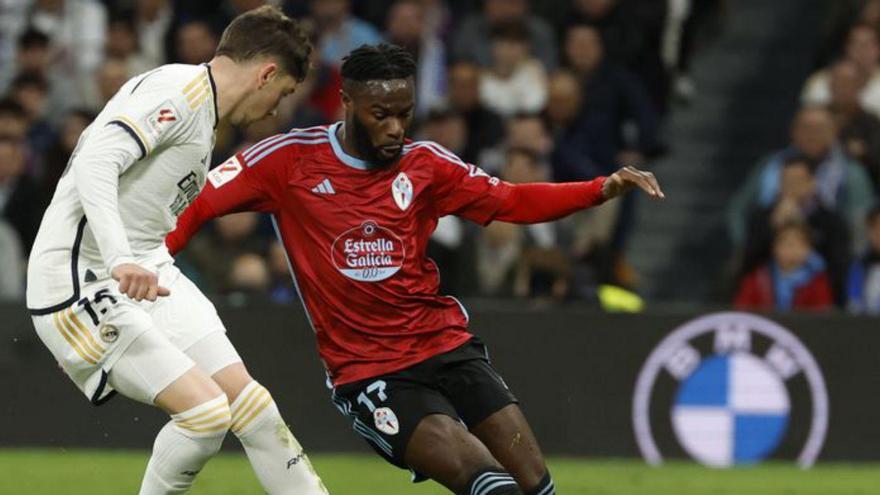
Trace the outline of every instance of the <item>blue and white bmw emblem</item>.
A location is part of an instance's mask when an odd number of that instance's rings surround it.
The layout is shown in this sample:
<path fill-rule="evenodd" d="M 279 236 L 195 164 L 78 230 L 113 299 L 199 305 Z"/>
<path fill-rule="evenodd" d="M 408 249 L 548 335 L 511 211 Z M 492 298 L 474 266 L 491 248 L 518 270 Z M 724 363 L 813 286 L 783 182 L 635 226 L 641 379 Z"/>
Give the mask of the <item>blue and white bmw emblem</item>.
<path fill-rule="evenodd" d="M 730 312 L 709 315 L 686 323 L 668 335 L 649 356 L 637 380 L 633 408 L 633 422 L 637 442 L 644 458 L 651 464 L 660 464 L 665 457 L 685 455 L 707 466 L 724 467 L 757 463 L 769 458 L 793 457 L 802 468 L 812 465 L 819 455 L 827 432 L 828 418 L 828 398 L 823 376 L 815 360 L 805 345 L 790 332 L 771 320 L 751 314 Z"/>

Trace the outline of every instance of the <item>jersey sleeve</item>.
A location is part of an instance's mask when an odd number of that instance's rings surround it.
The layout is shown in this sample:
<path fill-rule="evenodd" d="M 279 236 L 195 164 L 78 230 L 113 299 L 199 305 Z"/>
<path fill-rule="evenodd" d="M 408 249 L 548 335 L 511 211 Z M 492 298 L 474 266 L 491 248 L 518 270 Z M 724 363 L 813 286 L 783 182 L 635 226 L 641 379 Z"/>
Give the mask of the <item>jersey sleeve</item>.
<path fill-rule="evenodd" d="M 108 126 L 116 126 L 124 130 L 139 148 L 139 159 L 145 158 L 163 145 L 182 142 L 190 133 L 190 127 L 194 124 L 196 119 L 192 118 L 197 108 L 213 96 L 206 71 L 185 86 L 175 83 L 170 83 L 159 74 L 153 75 L 148 73 L 131 82 L 131 88 L 124 86 L 114 99 L 119 98 L 118 102 L 111 101 L 112 109 L 108 115 Z"/>
<path fill-rule="evenodd" d="M 211 219 L 231 213 L 246 211 L 268 212 L 274 210 L 277 203 L 278 195 L 286 183 L 286 165 L 289 159 L 288 150 L 283 148 L 261 158 L 258 163 L 250 163 L 247 158 L 249 155 L 247 150 L 238 153 L 209 172 L 205 186 L 195 200 L 178 219 L 176 227 L 166 238 L 166 244 L 172 255 L 183 249 L 204 223 Z"/>
<path fill-rule="evenodd" d="M 510 193 L 510 185 L 488 174 L 477 166 L 464 162 L 451 152 L 436 143 L 428 143 L 420 146 L 433 166 L 433 199 L 438 217 L 449 215 L 456 215 L 482 225 L 489 224 Z"/>

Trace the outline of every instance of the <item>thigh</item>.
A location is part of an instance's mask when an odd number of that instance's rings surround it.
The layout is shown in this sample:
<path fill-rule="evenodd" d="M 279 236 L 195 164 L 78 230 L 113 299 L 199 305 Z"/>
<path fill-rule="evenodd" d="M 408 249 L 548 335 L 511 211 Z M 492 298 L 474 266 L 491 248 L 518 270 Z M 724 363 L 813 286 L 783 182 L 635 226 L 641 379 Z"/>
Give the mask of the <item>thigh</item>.
<path fill-rule="evenodd" d="M 469 429 L 478 437 L 524 490 L 529 490 L 538 486 L 547 470 L 541 450 L 529 424 L 517 404 L 510 404 Z"/>
<path fill-rule="evenodd" d="M 366 440 L 371 447 L 387 461 L 403 469 L 411 469 L 405 459 L 409 441 L 422 419 L 430 415 L 439 414 L 458 419 L 454 408 L 447 398 L 424 382 L 413 380 L 413 371 L 405 371 L 336 387 L 333 391 L 333 400 L 338 409 L 351 419 L 354 431 Z"/>
<path fill-rule="evenodd" d="M 493 456 L 489 449 L 475 436 L 468 431 L 462 423 L 448 416 L 436 414 L 424 417 L 419 423 L 409 441 L 406 451 L 405 462 L 413 471 L 436 481 L 456 493 L 461 493 L 467 489 L 469 481 L 479 472 L 488 469 L 498 470 L 502 466 Z"/>
<path fill-rule="evenodd" d="M 166 265 L 160 269 L 160 286 L 163 280 L 169 280 L 165 286 L 169 288 L 172 293 L 167 297 L 161 298 L 147 309 L 156 326 L 175 345 L 180 349 L 186 350 L 210 335 L 219 332 L 225 334 L 226 330 L 213 304 L 187 277 L 182 274 L 172 265 Z"/>
<path fill-rule="evenodd" d="M 179 385 L 190 383 L 185 388 L 195 388 L 192 394 L 202 398 L 197 391 L 208 386 L 195 379 L 198 373 L 193 374 L 173 387 L 171 386 L 194 368 L 195 364 L 191 359 L 178 349 L 162 334 L 155 329 L 151 329 L 140 335 L 122 354 L 108 374 L 108 383 L 116 390 L 127 397 L 151 405 L 169 402 L 156 400 L 165 390 L 170 388 L 173 404 L 166 404 L 171 407 L 178 404 L 173 398 L 184 391 Z M 163 398 L 167 399 L 170 394 L 166 394 Z M 193 406 L 201 402 L 194 402 Z"/>
<path fill-rule="evenodd" d="M 206 336 L 185 350 L 186 354 L 221 387 L 228 397 L 230 403 L 234 401 L 243 388 L 253 380 L 244 365 L 241 358 L 227 336 L 225 332 L 217 331 Z"/>

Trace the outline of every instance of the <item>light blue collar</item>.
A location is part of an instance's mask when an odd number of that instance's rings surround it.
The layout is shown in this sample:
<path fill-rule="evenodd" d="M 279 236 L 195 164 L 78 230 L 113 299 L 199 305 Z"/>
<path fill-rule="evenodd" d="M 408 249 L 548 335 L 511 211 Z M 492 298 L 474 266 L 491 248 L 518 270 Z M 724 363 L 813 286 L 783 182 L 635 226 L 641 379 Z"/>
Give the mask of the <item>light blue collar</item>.
<path fill-rule="evenodd" d="M 346 153 L 343 148 L 337 137 L 337 130 L 344 124 L 341 121 L 334 124 L 328 129 L 330 142 L 334 153 L 338 159 L 350 167 L 360 170 L 370 170 L 373 166 L 369 162 L 352 156 Z"/>

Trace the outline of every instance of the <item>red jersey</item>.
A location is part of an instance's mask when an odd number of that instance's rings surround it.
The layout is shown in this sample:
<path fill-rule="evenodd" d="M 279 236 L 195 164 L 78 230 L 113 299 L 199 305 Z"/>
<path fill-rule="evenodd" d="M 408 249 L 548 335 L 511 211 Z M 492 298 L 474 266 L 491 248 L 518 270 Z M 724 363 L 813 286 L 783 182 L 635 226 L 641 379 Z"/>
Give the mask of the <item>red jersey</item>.
<path fill-rule="evenodd" d="M 455 297 L 438 295 L 439 279 L 437 267 L 425 254 L 428 241 L 440 217 L 453 214 L 484 225 L 494 220 L 515 186 L 494 178 L 433 142 L 407 142 L 398 161 L 387 167 L 376 167 L 345 153 L 335 134 L 339 123 L 273 136 L 245 150 L 209 172 L 209 180 L 197 201 L 179 218 L 177 230 L 168 237 L 169 248 L 176 253 L 204 220 L 232 212 L 250 210 L 270 213 L 289 260 L 291 272 L 316 336 L 319 353 L 335 386 L 400 370 L 459 346 L 470 339 L 467 311 Z M 577 189 L 577 200 L 563 214 L 601 201 L 601 180 Z"/>

